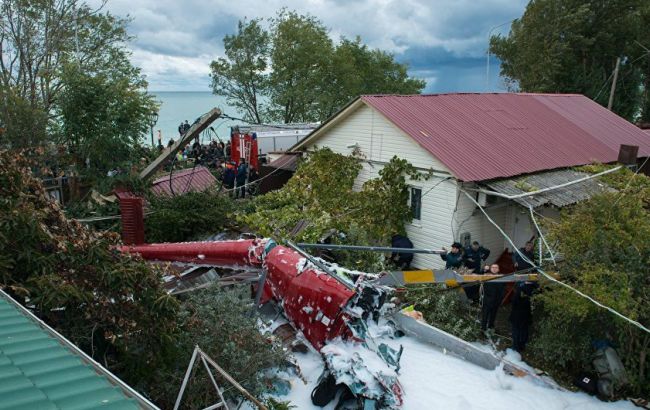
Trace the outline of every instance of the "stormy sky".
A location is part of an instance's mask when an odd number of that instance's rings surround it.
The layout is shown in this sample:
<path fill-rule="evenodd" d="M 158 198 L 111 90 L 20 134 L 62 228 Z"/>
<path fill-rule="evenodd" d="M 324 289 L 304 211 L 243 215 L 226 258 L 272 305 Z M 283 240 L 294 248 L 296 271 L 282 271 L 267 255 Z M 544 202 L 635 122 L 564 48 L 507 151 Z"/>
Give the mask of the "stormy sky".
<path fill-rule="evenodd" d="M 235 32 L 238 20 L 258 17 L 267 18 L 275 15 L 276 11 L 283 7 L 316 16 L 329 28 L 332 39 L 336 41 L 342 36 L 353 39 L 358 34 L 367 45 L 394 53 L 398 61 L 409 65 L 410 75 L 427 80 L 426 92 L 486 91 L 486 55 L 488 32 L 491 27 L 506 23 L 492 33 L 507 33 L 510 21 L 523 13 L 528 0 L 259 0 L 109 0 L 106 9 L 114 14 L 132 19 L 129 32 L 137 38 L 130 45 L 133 52 L 133 62 L 144 70 L 152 91 L 210 91 L 209 62 L 223 54 L 223 36 Z M 490 91 L 504 91 L 505 87 L 498 77 L 498 60 L 491 61 Z M 91 0 L 91 4 L 97 4 L 100 0 Z"/>

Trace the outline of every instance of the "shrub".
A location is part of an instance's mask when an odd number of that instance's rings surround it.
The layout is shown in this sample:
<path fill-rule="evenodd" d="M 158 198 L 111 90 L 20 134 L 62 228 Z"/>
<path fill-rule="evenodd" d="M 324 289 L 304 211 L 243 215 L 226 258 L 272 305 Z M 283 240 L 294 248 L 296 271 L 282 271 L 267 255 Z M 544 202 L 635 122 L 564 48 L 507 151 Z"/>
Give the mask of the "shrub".
<path fill-rule="evenodd" d="M 621 191 L 598 195 L 562 213 L 561 223 L 549 225 L 549 238 L 558 243 L 558 249 L 566 258 L 561 270 L 561 279 L 597 300 L 648 327 L 650 323 L 650 277 L 647 270 L 650 265 L 650 215 L 648 208 L 650 197 L 650 178 L 643 175 L 633 176 L 629 170 L 625 169 L 605 176 L 608 183 Z M 578 371 L 590 366 L 592 352 L 591 341 L 606 338 L 614 344 L 626 367 L 630 384 L 626 393 L 650 395 L 650 365 L 647 360 L 650 349 L 650 335 L 567 289 L 554 285 L 536 298 L 535 313 L 539 319 L 531 346 L 531 351 L 535 357 L 556 371 L 573 375 Z M 586 169 L 594 172 L 603 171 L 602 167 L 592 166 Z"/>
<path fill-rule="evenodd" d="M 273 376 L 264 370 L 271 368 L 283 368 L 285 364 L 286 354 L 280 343 L 267 334 L 261 334 L 257 325 L 257 319 L 249 314 L 253 306 L 248 287 L 243 286 L 227 289 L 215 285 L 209 288 L 193 292 L 182 302 L 179 314 L 179 320 L 182 331 L 178 346 L 176 365 L 163 370 L 157 374 L 158 382 L 149 384 L 148 391 L 158 398 L 158 403 L 163 409 L 172 407 L 196 344 L 252 394 L 259 398 L 271 391 Z M 201 363 L 197 361 L 194 373 L 183 398 L 184 408 L 203 408 L 215 403 L 218 399 L 206 372 Z M 213 373 L 228 397 L 241 398 L 241 395 L 213 371 Z"/>
<path fill-rule="evenodd" d="M 469 304 L 462 300 L 460 293 L 461 289 L 447 289 L 442 285 L 428 286 L 412 286 L 408 288 L 404 300 L 408 303 L 414 305 L 415 310 L 421 311 L 425 319 L 428 323 L 465 340 L 478 340 L 480 335 L 480 326 L 475 322 L 479 314 L 479 309 L 474 305 Z"/>
<path fill-rule="evenodd" d="M 177 332 L 176 317 L 177 301 L 163 290 L 161 268 L 155 268 L 136 257 L 122 254 L 111 248 L 118 243 L 116 234 L 93 232 L 66 217 L 57 204 L 51 201 L 38 180 L 31 175 L 29 161 L 19 154 L 0 151 L 0 285 L 5 286 L 22 302 L 34 309 L 37 314 L 106 366 L 119 372 L 129 380 L 146 377 L 152 367 L 159 365 L 164 361 Z"/>
<path fill-rule="evenodd" d="M 219 195 L 213 191 L 208 190 L 203 192 L 193 192 L 173 197 L 150 197 L 150 208 L 153 212 L 145 218 L 145 235 L 147 242 L 177 242 L 200 238 L 203 235 L 217 233 L 229 224 L 229 214 L 235 210 L 234 201 L 227 196 Z"/>

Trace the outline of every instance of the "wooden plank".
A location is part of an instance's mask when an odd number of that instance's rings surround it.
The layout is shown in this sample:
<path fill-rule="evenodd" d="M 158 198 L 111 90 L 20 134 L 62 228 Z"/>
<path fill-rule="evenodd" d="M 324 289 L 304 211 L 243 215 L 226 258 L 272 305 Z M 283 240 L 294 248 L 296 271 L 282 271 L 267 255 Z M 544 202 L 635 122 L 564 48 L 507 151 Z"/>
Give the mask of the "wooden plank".
<path fill-rule="evenodd" d="M 149 178 L 155 174 L 166 162 L 174 156 L 179 149 L 193 139 L 199 136 L 201 132 L 207 128 L 211 123 L 221 116 L 222 112 L 219 108 L 214 108 L 202 116 L 198 122 L 195 122 L 185 134 L 169 148 L 164 149 L 162 153 L 140 173 L 139 178 L 144 180 Z"/>

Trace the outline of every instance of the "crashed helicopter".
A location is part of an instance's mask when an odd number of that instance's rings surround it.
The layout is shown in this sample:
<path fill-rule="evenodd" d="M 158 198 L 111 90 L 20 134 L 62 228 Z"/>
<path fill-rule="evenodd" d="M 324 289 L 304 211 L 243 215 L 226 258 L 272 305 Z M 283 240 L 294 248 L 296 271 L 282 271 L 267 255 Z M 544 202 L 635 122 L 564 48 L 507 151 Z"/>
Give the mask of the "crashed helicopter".
<path fill-rule="evenodd" d="M 291 325 L 324 359 L 326 369 L 312 395 L 312 402 L 321 406 L 334 399 L 334 394 L 323 394 L 326 385 L 345 386 L 363 409 L 397 409 L 402 405 L 404 392 L 399 380 L 399 365 L 402 349 L 396 350 L 383 343 L 376 343 L 368 332 L 367 321 L 389 320 L 395 330 L 434 345 L 484 368 L 494 369 L 502 365 L 505 371 L 516 376 L 531 376 L 556 388 L 555 384 L 476 346 L 401 312 L 390 300 L 396 288 L 411 283 L 438 282 L 452 286 L 480 280 L 492 280 L 508 282 L 537 280 L 535 274 L 513 275 L 461 275 L 450 270 L 430 271 L 419 271 L 373 274 L 347 270 L 314 257 L 289 241 L 287 246 L 280 245 L 271 239 L 254 239 L 222 241 L 124 245 L 121 252 L 136 253 L 146 260 L 172 262 L 200 266 L 236 266 L 260 271 L 254 287 L 256 307 L 272 303 L 278 307 Z M 359 356 L 346 356 L 327 345 L 340 339 L 356 342 L 377 354 L 385 364 L 385 370 L 370 369 Z"/>

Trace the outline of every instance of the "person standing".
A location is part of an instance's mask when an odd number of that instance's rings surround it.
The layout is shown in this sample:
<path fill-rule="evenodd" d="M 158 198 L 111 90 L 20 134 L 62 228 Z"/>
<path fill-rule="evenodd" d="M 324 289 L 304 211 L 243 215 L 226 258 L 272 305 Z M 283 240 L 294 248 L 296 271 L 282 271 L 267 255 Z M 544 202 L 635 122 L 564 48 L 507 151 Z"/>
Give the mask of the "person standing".
<path fill-rule="evenodd" d="M 410 269 L 410 265 L 414 257 L 414 253 L 406 253 L 396 252 L 391 255 L 391 259 L 396 265 L 399 270 L 406 270 Z M 394 234 L 391 239 L 391 247 L 396 248 L 413 249 L 414 246 L 411 240 L 407 237 L 399 234 Z"/>
<path fill-rule="evenodd" d="M 535 264 L 533 249 L 533 241 L 527 241 L 525 246 L 519 249 L 519 252 L 524 255 L 527 259 L 533 263 L 533 264 L 523 259 L 518 252 L 513 252 L 513 265 L 517 271 L 523 270 L 530 269 L 534 268 L 534 262 Z"/>
<path fill-rule="evenodd" d="M 245 158 L 241 158 L 239 166 L 237 169 L 236 180 L 237 191 L 236 192 L 236 198 L 240 198 L 238 197 L 245 198 L 246 184 L 248 177 L 248 166 Z"/>
<path fill-rule="evenodd" d="M 446 262 L 445 269 L 457 269 L 461 267 L 463 260 L 462 244 L 455 242 L 451 245 L 451 249 L 448 253 L 444 247 L 442 249 L 445 253 L 440 254 L 442 260 Z"/>
<path fill-rule="evenodd" d="M 225 168 L 223 175 L 223 184 L 226 189 L 229 190 L 233 189 L 235 178 L 235 167 L 233 163 L 231 162 L 227 162 Z"/>
<path fill-rule="evenodd" d="M 470 246 L 466 248 L 463 257 L 464 266 L 471 270 L 474 274 L 482 274 L 481 264 L 490 256 L 490 250 L 487 249 L 481 246 L 478 241 L 474 241 Z M 464 286 L 465 295 L 471 300 L 478 302 L 480 285 L 477 285 Z"/>
<path fill-rule="evenodd" d="M 184 125 L 182 121 L 181 122 L 178 127 L 179 137 L 181 137 L 183 135 L 184 131 Z"/>
<path fill-rule="evenodd" d="M 504 283 L 492 281 L 483 283 L 483 297 L 481 321 L 481 329 L 485 332 L 491 332 L 494 328 L 495 321 L 498 311 L 503 299 L 505 287 Z M 501 274 L 499 264 L 485 265 L 485 273 L 495 275 Z"/>
<path fill-rule="evenodd" d="M 184 124 L 183 125 L 183 134 L 187 133 L 188 130 L 189 132 L 190 127 L 191 127 L 188 121 L 189 120 L 185 120 Z"/>
<path fill-rule="evenodd" d="M 513 345 L 513 349 L 520 353 L 524 350 L 529 338 L 529 328 L 532 323 L 531 297 L 533 292 L 537 285 L 531 282 L 519 282 L 515 284 L 513 291 L 513 297 L 511 302 L 512 308 L 509 318 L 511 325 Z"/>

